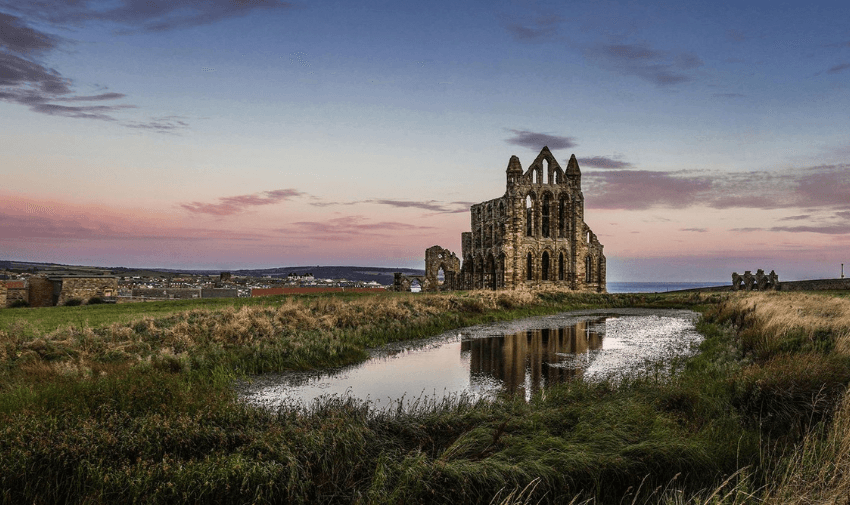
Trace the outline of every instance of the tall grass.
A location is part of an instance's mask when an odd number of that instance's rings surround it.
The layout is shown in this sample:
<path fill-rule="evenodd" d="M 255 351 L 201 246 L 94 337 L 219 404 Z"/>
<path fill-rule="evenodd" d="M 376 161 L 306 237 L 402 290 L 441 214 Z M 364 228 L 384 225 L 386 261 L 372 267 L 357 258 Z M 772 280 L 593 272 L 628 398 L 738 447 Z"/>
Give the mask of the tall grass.
<path fill-rule="evenodd" d="M 138 313 L 137 304 L 127 311 L 136 318 L 125 322 L 114 322 L 97 326 L 71 318 L 66 324 L 50 330 L 26 318 L 13 321 L 0 331 L 0 360 L 7 374 L 32 378 L 45 377 L 49 375 L 89 377 L 95 374 L 109 373 L 118 365 L 150 364 L 172 370 L 211 369 L 222 366 L 244 373 L 256 373 L 343 365 L 365 359 L 367 348 L 394 341 L 430 336 L 452 328 L 476 323 L 590 306 L 623 306 L 635 303 L 635 296 L 529 292 L 481 292 L 439 295 L 341 296 L 287 297 L 257 305 L 226 305 L 222 308 L 198 308 L 165 315 Z"/>
<path fill-rule="evenodd" d="M 0 501 L 7 503 L 94 503 L 124 501 L 147 503 L 744 503 L 760 500 L 779 504 L 801 495 L 797 503 L 828 502 L 847 490 L 850 406 L 835 404 L 849 378 L 842 346 L 844 327 L 834 322 L 840 308 L 808 318 L 808 301 L 763 294 L 734 297 L 602 295 L 474 292 L 445 295 L 370 297 L 291 297 L 264 304 L 202 308 L 99 325 L 71 324 L 49 330 L 22 321 L 3 328 L 0 340 L 3 381 L 0 390 Z M 530 400 L 509 395 L 490 402 L 461 396 L 442 400 L 420 399 L 407 408 L 375 408 L 352 398 L 327 398 L 309 407 L 288 407 L 271 412 L 241 403 L 231 388 L 234 377 L 246 372 L 318 367 L 361 359 L 369 346 L 436 333 L 455 326 L 567 309 L 649 305 L 704 307 L 706 315 L 697 328 L 706 336 L 699 353 L 684 364 L 663 363 L 670 370 L 638 372 L 622 380 L 591 383 L 576 381 L 547 389 Z M 800 319 L 777 326 L 773 320 L 776 305 L 800 304 Z"/>

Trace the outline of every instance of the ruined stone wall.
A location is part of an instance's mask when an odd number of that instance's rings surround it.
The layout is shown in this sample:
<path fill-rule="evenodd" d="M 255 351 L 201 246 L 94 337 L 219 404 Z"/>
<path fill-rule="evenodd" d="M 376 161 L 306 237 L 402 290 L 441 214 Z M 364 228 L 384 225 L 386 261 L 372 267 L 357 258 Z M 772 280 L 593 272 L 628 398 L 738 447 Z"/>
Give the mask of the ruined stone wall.
<path fill-rule="evenodd" d="M 112 297 L 117 296 L 118 290 L 118 282 L 117 278 L 111 277 L 89 277 L 77 278 L 71 277 L 61 279 L 61 290 L 57 301 L 57 305 L 64 305 L 68 300 L 77 299 L 85 302 L 94 297 Z"/>
<path fill-rule="evenodd" d="M 4 281 L 0 280 L 0 308 L 4 308 L 7 307 L 7 289 Z"/>
<path fill-rule="evenodd" d="M 466 289 L 518 289 L 551 286 L 559 286 L 571 289 L 605 292 L 606 286 L 606 261 L 602 246 L 584 221 L 583 196 L 581 192 L 580 171 L 574 155 L 570 159 L 566 170 L 562 169 L 550 151 L 545 146 L 533 163 L 524 172 L 517 156 L 512 156 L 507 169 L 507 189 L 503 197 L 471 206 L 471 231 L 462 235 L 462 250 L 461 285 Z"/>
<path fill-rule="evenodd" d="M 461 264 L 459 259 L 453 252 L 436 245 L 426 250 L 425 265 L 425 282 L 423 287 L 430 291 L 449 290 L 460 289 L 459 279 L 460 281 Z M 439 279 L 439 271 L 442 270 L 444 278 L 442 282 Z"/>
<path fill-rule="evenodd" d="M 45 278 L 35 277 L 30 277 L 27 282 L 28 286 L 28 302 L 31 307 L 45 307 L 54 306 L 54 283 Z"/>

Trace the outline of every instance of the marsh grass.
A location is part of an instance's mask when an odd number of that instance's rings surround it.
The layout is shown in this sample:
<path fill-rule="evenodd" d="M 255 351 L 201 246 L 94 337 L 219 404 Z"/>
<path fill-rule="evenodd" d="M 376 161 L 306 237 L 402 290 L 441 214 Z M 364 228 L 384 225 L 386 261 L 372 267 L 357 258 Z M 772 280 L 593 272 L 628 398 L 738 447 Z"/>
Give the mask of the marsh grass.
<path fill-rule="evenodd" d="M 0 331 L 0 361 L 5 367 L 5 375 L 33 380 L 50 375 L 87 377 L 94 373 L 109 373 L 113 365 L 147 364 L 174 371 L 228 367 L 243 373 L 257 373 L 346 365 L 367 357 L 366 349 L 395 341 L 431 336 L 454 327 L 589 306 L 623 306 L 635 303 L 635 297 L 627 296 L 533 292 L 472 292 L 440 295 L 332 296 L 287 297 L 260 304 L 247 304 L 237 300 L 218 308 L 190 305 L 190 310 L 160 315 L 161 306 L 152 304 L 102 305 L 49 309 L 60 310 L 70 319 L 63 325 L 39 323 L 30 316 L 47 312 L 33 312 L 7 323 Z M 104 307 L 103 320 L 135 318 L 101 325 L 91 324 L 88 317 Z M 154 307 L 153 313 L 137 312 L 141 308 Z M 71 314 L 67 309 L 81 310 Z"/>
<path fill-rule="evenodd" d="M 850 406 L 835 404 L 846 383 L 846 327 L 835 323 L 846 308 L 765 295 L 706 297 L 471 292 L 429 296 L 349 297 L 289 297 L 263 303 L 208 307 L 190 306 L 177 313 L 135 313 L 132 320 L 115 315 L 99 326 L 76 320 L 51 328 L 24 318 L 1 327 L 0 344 L 3 380 L 0 390 L 0 499 L 5 503 L 186 503 L 668 503 L 672 504 L 769 502 L 826 503 L 847 493 L 850 470 Z M 512 395 L 485 402 L 462 396 L 439 399 L 420 398 L 382 409 L 351 398 L 327 398 L 308 407 L 288 406 L 272 412 L 241 403 L 232 388 L 234 378 L 245 373 L 313 368 L 361 360 L 369 346 L 439 333 L 452 327 L 563 310 L 638 305 L 704 308 L 706 315 L 697 327 L 706 337 L 699 354 L 683 362 L 665 362 L 614 380 L 567 382 L 534 395 L 530 401 Z M 774 307 L 797 303 L 802 322 L 790 318 L 778 327 L 773 321 Z"/>

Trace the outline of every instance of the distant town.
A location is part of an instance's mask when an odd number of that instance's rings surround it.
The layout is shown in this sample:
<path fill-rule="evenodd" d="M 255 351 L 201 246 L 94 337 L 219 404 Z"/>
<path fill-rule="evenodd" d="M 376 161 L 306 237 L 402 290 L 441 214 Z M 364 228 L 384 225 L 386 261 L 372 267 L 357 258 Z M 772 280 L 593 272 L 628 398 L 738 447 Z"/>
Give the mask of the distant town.
<path fill-rule="evenodd" d="M 195 270 L 141 269 L 122 267 L 74 266 L 46 263 L 35 263 L 0 260 L 0 307 L 35 307 L 97 303 L 120 303 L 205 298 L 250 297 L 329 291 L 346 291 L 383 290 L 392 286 L 394 272 L 402 271 L 412 275 L 422 274 L 423 270 L 376 267 L 315 266 L 309 267 L 282 267 L 270 269 L 221 271 Z"/>

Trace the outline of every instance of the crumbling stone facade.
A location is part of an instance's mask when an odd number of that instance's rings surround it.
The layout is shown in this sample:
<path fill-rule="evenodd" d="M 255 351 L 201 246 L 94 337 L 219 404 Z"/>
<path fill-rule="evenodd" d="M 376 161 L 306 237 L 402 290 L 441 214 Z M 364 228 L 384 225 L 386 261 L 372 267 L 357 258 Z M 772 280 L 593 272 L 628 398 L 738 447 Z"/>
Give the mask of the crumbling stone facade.
<path fill-rule="evenodd" d="M 462 233 L 462 264 L 458 272 L 455 254 L 439 246 L 433 246 L 426 251 L 426 275 L 421 277 L 396 274 L 393 289 L 397 291 L 409 291 L 413 281 L 420 282 L 423 291 L 466 289 L 521 289 L 550 286 L 582 291 L 606 292 L 606 262 L 602 244 L 584 221 L 584 199 L 581 189 L 581 173 L 575 154 L 569 159 L 566 170 L 562 169 L 548 147 L 544 147 L 527 169 L 523 169 L 517 156 L 511 156 L 506 172 L 507 192 L 501 197 L 471 206 L 471 232 Z M 442 283 L 436 282 L 438 269 L 443 269 L 444 279 Z"/>
<path fill-rule="evenodd" d="M 425 276 L 407 275 L 397 272 L 394 275 L 393 291 L 410 291 L 415 284 L 419 285 L 422 291 L 447 291 L 463 289 L 460 259 L 453 252 L 436 245 L 426 249 L 425 262 Z"/>
<path fill-rule="evenodd" d="M 471 232 L 462 233 L 462 258 L 461 284 L 464 289 L 517 289 L 545 286 L 558 286 L 574 290 L 606 292 L 606 259 L 603 253 L 603 247 L 584 220 L 584 199 L 581 189 L 581 172 L 574 154 L 570 159 L 566 170 L 562 169 L 548 147 L 544 147 L 527 169 L 523 170 L 519 158 L 512 155 L 506 170 L 506 193 L 501 197 L 471 206 Z"/>
<path fill-rule="evenodd" d="M 453 252 L 436 245 L 426 250 L 426 266 L 425 281 L 427 285 L 427 290 L 453 290 L 461 288 L 460 281 L 461 263 L 458 257 Z"/>
<path fill-rule="evenodd" d="M 760 291 L 771 290 L 780 290 L 780 285 L 778 275 L 772 270 L 769 274 L 765 274 L 763 269 L 758 269 L 755 276 L 751 275 L 751 271 L 746 271 L 742 276 L 733 271 L 732 275 L 732 287 L 733 291 L 744 290 L 749 291 L 756 290 Z"/>

